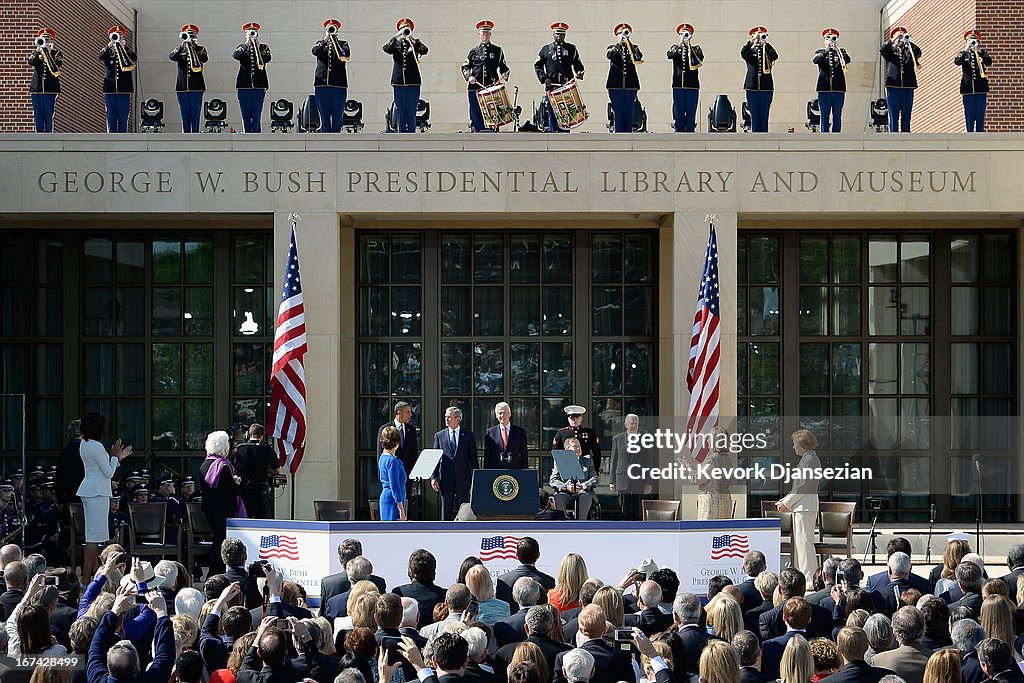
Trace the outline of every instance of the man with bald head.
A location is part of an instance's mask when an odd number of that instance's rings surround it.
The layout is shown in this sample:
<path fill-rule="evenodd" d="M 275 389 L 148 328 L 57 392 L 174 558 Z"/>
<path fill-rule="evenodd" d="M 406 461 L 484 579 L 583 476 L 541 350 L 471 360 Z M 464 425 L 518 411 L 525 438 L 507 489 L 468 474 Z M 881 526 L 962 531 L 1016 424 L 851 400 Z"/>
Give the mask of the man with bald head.
<path fill-rule="evenodd" d="M 652 580 L 645 580 L 638 588 L 638 605 L 639 609 L 637 613 L 625 615 L 624 627 L 638 627 L 646 636 L 650 637 L 667 629 L 672 625 L 672 616 L 661 611 L 659 606 L 662 600 L 662 590 L 659 584 Z"/>
<path fill-rule="evenodd" d="M 499 402 L 495 407 L 495 413 L 497 424 L 487 429 L 485 434 L 484 451 L 484 469 L 529 469 L 526 432 L 521 426 L 511 424 L 511 408 L 507 402 Z"/>
<path fill-rule="evenodd" d="M 611 456 L 611 469 L 612 475 L 611 490 L 618 493 L 624 520 L 640 521 L 642 517 L 641 510 L 641 501 L 643 496 L 652 492 L 651 483 L 644 479 L 635 479 L 630 477 L 630 466 L 636 464 L 643 468 L 650 467 L 656 464 L 654 454 L 650 449 L 643 448 L 638 443 L 631 443 L 639 438 L 640 418 L 635 414 L 630 413 L 623 419 L 624 431 L 613 436 Z"/>
<path fill-rule="evenodd" d="M 20 546 L 13 544 L 8 544 L 0 547 L 0 594 L 8 589 L 3 574 L 6 566 L 12 562 L 23 560 L 23 554 Z"/>
<path fill-rule="evenodd" d="M 579 620 L 580 635 L 576 640 L 583 640 L 578 647 L 587 651 L 595 658 L 595 673 L 590 679 L 590 683 L 616 683 L 620 681 L 633 681 L 635 677 L 629 653 L 620 654 L 615 647 L 603 639 L 607 621 L 605 611 L 595 603 L 581 609 Z M 559 653 L 555 661 L 553 683 L 568 683 L 562 670 L 564 653 Z"/>

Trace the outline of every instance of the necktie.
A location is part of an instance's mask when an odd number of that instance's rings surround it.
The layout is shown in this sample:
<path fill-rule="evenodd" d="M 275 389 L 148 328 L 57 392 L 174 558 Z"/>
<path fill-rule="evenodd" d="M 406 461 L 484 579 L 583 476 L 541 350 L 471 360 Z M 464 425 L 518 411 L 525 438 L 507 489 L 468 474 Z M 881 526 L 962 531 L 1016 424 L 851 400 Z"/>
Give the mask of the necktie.
<path fill-rule="evenodd" d="M 456 433 L 453 428 L 450 432 L 450 440 L 451 448 L 453 455 L 457 450 L 457 440 Z"/>
<path fill-rule="evenodd" d="M 502 438 L 503 448 L 507 448 L 508 438 L 507 430 L 507 426 L 502 425 Z"/>
<path fill-rule="evenodd" d="M 404 424 L 400 424 L 399 426 L 400 436 L 400 441 L 402 446 L 404 446 L 405 437 L 405 433 Z"/>

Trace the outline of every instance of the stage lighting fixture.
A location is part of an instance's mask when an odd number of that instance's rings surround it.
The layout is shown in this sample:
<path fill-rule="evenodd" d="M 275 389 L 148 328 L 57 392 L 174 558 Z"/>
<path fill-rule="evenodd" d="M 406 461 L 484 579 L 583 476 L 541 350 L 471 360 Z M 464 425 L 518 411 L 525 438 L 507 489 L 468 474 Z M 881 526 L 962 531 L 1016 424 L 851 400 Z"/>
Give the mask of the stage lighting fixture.
<path fill-rule="evenodd" d="M 144 101 L 141 107 L 141 119 L 140 132 L 161 132 L 165 125 L 163 121 L 164 111 L 164 106 L 162 101 L 152 98 Z"/>
<path fill-rule="evenodd" d="M 282 98 L 271 102 L 270 108 L 271 122 L 271 132 L 289 132 L 294 124 L 292 120 L 294 112 L 294 103 Z"/>
<path fill-rule="evenodd" d="M 814 99 L 807 102 L 806 112 L 807 114 L 807 121 L 805 125 L 807 129 L 813 132 L 820 132 L 820 126 L 821 116 L 819 100 L 818 99 Z"/>
<path fill-rule="evenodd" d="M 227 115 L 227 105 L 225 101 L 217 98 L 214 98 L 204 103 L 204 108 L 205 132 L 220 132 L 227 129 L 226 117 Z"/>
<path fill-rule="evenodd" d="M 736 132 L 737 128 L 737 121 L 736 112 L 727 95 L 723 94 L 719 94 L 715 99 L 714 103 L 709 110 L 708 121 L 708 132 L 715 133 L 732 132 Z"/>
<path fill-rule="evenodd" d="M 361 102 L 352 99 L 348 99 L 345 104 L 343 116 L 343 129 L 347 132 L 359 132 L 364 126 L 362 121 L 363 109 Z"/>
<path fill-rule="evenodd" d="M 884 98 L 880 98 L 871 102 L 870 107 L 871 124 L 876 132 L 888 132 L 889 128 L 889 115 L 887 102 Z"/>

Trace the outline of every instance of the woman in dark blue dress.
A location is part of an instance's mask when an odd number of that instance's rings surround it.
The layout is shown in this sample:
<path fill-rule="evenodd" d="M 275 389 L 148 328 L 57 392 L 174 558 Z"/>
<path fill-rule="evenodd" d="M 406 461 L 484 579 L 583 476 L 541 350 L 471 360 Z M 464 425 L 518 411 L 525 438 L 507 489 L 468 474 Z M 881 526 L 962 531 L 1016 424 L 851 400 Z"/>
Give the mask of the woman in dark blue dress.
<path fill-rule="evenodd" d="M 394 455 L 401 442 L 401 438 L 397 428 L 388 425 L 381 433 L 381 441 L 382 451 L 378 461 L 378 468 L 382 489 L 380 500 L 380 517 L 382 521 L 408 520 L 408 502 L 406 498 L 407 477 L 403 463 Z"/>

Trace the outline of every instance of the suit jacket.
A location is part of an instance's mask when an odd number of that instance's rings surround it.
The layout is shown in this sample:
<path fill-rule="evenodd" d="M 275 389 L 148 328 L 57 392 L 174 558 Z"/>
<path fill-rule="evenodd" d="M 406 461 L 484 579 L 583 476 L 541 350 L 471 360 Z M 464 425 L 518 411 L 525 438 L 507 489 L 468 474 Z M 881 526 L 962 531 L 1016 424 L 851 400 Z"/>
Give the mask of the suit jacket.
<path fill-rule="evenodd" d="M 110 481 L 118 465 L 118 459 L 108 454 L 102 444 L 95 440 L 83 440 L 80 444 L 81 459 L 84 463 L 84 477 L 76 493 L 80 497 L 111 496 L 111 486 Z"/>
<path fill-rule="evenodd" d="M 705 630 L 695 625 L 689 625 L 678 628 L 677 635 L 680 641 L 686 654 L 686 672 L 691 675 L 699 673 L 698 669 L 700 653 L 711 638 Z"/>
<path fill-rule="evenodd" d="M 767 683 L 768 679 L 759 671 L 753 666 L 740 667 L 740 674 L 739 683 Z"/>
<path fill-rule="evenodd" d="M 237 683 L 294 683 L 304 678 L 293 667 L 290 661 L 286 661 L 283 665 L 271 667 L 262 665 L 257 652 L 257 646 L 250 647 L 243 661 L 242 667 L 236 675 Z"/>
<path fill-rule="evenodd" d="M 772 65 L 777 61 L 779 56 L 774 47 L 769 43 L 761 44 L 755 41 L 754 43 L 746 42 L 741 49 L 741 56 L 747 64 L 747 72 L 744 84 L 744 90 L 755 91 L 773 91 Z"/>
<path fill-rule="evenodd" d="M 558 655 L 573 648 L 565 643 L 558 642 L 546 636 L 531 635 L 523 642 L 529 642 L 538 646 L 543 654 L 548 665 L 550 671 L 554 671 L 555 662 Z M 519 642 L 513 642 L 499 648 L 495 654 L 494 658 L 496 678 L 500 681 L 507 681 L 507 666 L 512 660 Z"/>
<path fill-rule="evenodd" d="M 340 572 L 324 577 L 321 581 L 319 616 L 324 616 L 327 601 L 334 596 L 349 590 L 350 586 L 346 571 L 343 567 Z"/>
<path fill-rule="evenodd" d="M 629 467 L 634 463 L 644 467 L 649 467 L 656 463 L 656 454 L 649 449 L 642 449 L 638 443 L 632 447 L 641 451 L 636 453 L 630 453 L 628 449 L 627 432 L 622 432 L 613 436 L 611 454 L 611 470 L 614 484 L 617 493 L 632 494 L 642 494 L 645 483 L 649 483 L 642 479 L 631 479 L 628 475 Z"/>
<path fill-rule="evenodd" d="M 754 579 L 750 578 L 746 578 L 736 585 L 743 597 L 743 602 L 741 606 L 742 611 L 746 614 L 751 610 L 762 605 L 764 600 L 760 593 L 756 588 L 754 584 Z"/>
<path fill-rule="evenodd" d="M 632 681 L 635 677 L 630 657 L 626 654 L 619 654 L 614 647 L 602 639 L 590 639 L 583 643 L 580 647 L 593 655 L 595 662 L 595 669 L 589 683 L 617 683 L 621 681 Z M 565 653 L 559 653 L 556 657 L 553 669 L 552 683 L 568 683 L 562 671 L 562 660 Z"/>
<path fill-rule="evenodd" d="M 782 614 L 785 600 L 779 605 L 774 607 L 760 616 L 758 623 L 758 628 L 762 641 L 770 640 L 786 633 L 787 627 L 782 618 Z M 832 612 L 825 608 L 815 605 L 811 605 L 812 613 L 811 622 L 807 625 L 808 640 L 818 637 L 830 638 L 833 627 L 833 621 Z"/>
<path fill-rule="evenodd" d="M 175 659 L 175 648 L 172 623 L 168 617 L 162 617 L 156 620 L 153 635 L 154 657 L 148 669 L 135 678 L 131 683 L 166 683 L 172 671 Z M 90 646 L 87 662 L 88 683 L 117 683 L 115 679 L 109 675 L 106 662 L 106 656 L 109 649 L 121 639 L 115 630 L 119 617 L 109 610 L 100 620 Z"/>
<path fill-rule="evenodd" d="M 169 59 L 177 63 L 177 76 L 175 88 L 176 92 L 205 92 L 206 87 L 203 70 L 193 72 L 190 62 L 189 48 L 185 44 L 181 44 L 169 54 Z M 206 48 L 197 44 L 192 44 L 194 58 L 198 64 L 205 64 L 208 60 L 208 54 Z"/>
<path fill-rule="evenodd" d="M 790 630 L 780 636 L 767 640 L 762 643 L 762 672 L 767 678 L 772 679 L 779 677 L 779 669 L 783 653 L 786 646 L 792 638 L 798 634 L 802 636 L 809 641 L 810 639 L 806 631 L 802 630 Z"/>
<path fill-rule="evenodd" d="M 14 610 L 24 597 L 25 593 L 19 589 L 11 588 L 0 595 L 0 618 L 6 621 Z"/>
<path fill-rule="evenodd" d="M 1024 575 L 1024 567 L 1016 567 L 1008 574 L 1000 578 L 1006 585 L 1011 596 L 1015 596 L 1017 592 L 1017 586 L 1019 578 Z"/>
<path fill-rule="evenodd" d="M 976 621 L 979 618 L 981 606 L 983 601 L 981 594 L 972 592 L 965 595 L 959 600 L 950 604 L 949 607 L 950 611 L 960 606 L 965 606 L 972 610 L 973 617 Z"/>
<path fill-rule="evenodd" d="M 206 618 L 201 626 L 199 641 L 199 652 L 210 671 L 226 668 L 229 655 L 229 650 L 227 644 L 218 634 L 220 615 L 210 613 Z"/>
<path fill-rule="evenodd" d="M 887 571 L 882 571 L 869 577 L 863 588 L 869 592 L 880 592 L 883 587 L 889 584 L 890 579 Z M 915 588 L 921 591 L 923 595 L 931 594 L 934 590 L 934 584 L 927 578 L 911 573 L 908 579 L 911 588 Z M 941 573 L 941 566 L 939 570 Z"/>
<path fill-rule="evenodd" d="M 405 435 L 404 440 L 394 454 L 403 462 L 407 476 L 411 471 L 419 455 L 419 451 L 417 447 L 417 429 L 410 423 L 405 426 Z M 386 427 L 391 426 L 396 426 L 394 419 L 379 428 L 377 434 L 377 456 L 379 457 L 383 451 L 380 441 L 381 434 Z"/>
<path fill-rule="evenodd" d="M 449 495 L 454 492 L 462 502 L 469 501 L 470 488 L 473 472 L 479 465 L 475 435 L 470 431 L 460 426 L 457 433 L 457 447 L 453 453 L 450 438 L 451 431 L 447 428 L 434 433 L 433 448 L 442 450 L 443 454 L 432 476 L 438 479 L 442 495 Z"/>
<path fill-rule="evenodd" d="M 624 620 L 624 627 L 631 627 L 636 626 L 646 635 L 650 637 L 667 629 L 673 624 L 673 617 L 661 611 L 657 606 L 653 608 L 647 608 L 635 614 L 626 614 Z"/>
<path fill-rule="evenodd" d="M 500 426 L 495 424 L 486 430 L 484 444 L 484 469 L 529 469 L 527 439 L 525 431 L 522 427 L 510 423 L 508 430 L 508 445 L 503 447 Z"/>
<path fill-rule="evenodd" d="M 433 622 L 433 609 L 438 604 L 444 602 L 446 591 L 432 582 L 428 583 L 420 582 L 413 582 L 393 588 L 392 592 L 401 597 L 409 597 L 417 600 L 419 611 L 419 625 L 424 626 Z"/>
<path fill-rule="evenodd" d="M 916 44 L 910 43 L 910 50 L 901 45 L 897 46 L 891 41 L 886 41 L 880 49 L 880 53 L 886 63 L 885 87 L 894 87 L 916 88 L 918 84 L 916 72 L 916 67 L 919 62 L 922 52 Z"/>
<path fill-rule="evenodd" d="M 819 480 L 812 477 L 794 480 L 791 490 L 782 500 L 790 509 L 796 512 L 818 512 L 818 494 Z M 797 467 L 802 470 L 804 468 L 821 468 L 821 464 L 814 450 L 808 450 L 801 457 Z M 772 90 L 772 88 L 748 88 L 746 90 Z"/>
<path fill-rule="evenodd" d="M 759 635 L 759 620 L 762 615 L 773 609 L 773 605 L 771 601 L 764 601 L 762 597 L 762 604 L 749 610 L 743 615 L 745 628 Z"/>
<path fill-rule="evenodd" d="M 513 598 L 512 589 L 516 581 L 524 577 L 532 578 L 542 585 L 545 591 L 553 589 L 556 583 L 554 578 L 538 570 L 532 565 L 521 564 L 511 571 L 499 576 L 496 585 L 496 597 L 508 603 L 513 613 L 520 608 Z"/>
<path fill-rule="evenodd" d="M 842 669 L 823 679 L 821 683 L 877 683 L 882 677 L 892 674 L 890 670 L 869 665 L 862 660 L 847 663 Z"/>
<path fill-rule="evenodd" d="M 899 599 L 899 595 L 912 587 L 908 579 L 893 579 L 880 587 L 873 595 L 876 605 L 882 606 L 882 612 L 887 616 L 891 617 L 894 612 L 901 606 Z"/>
<path fill-rule="evenodd" d="M 828 609 L 830 609 L 834 603 L 831 598 L 831 591 L 834 584 L 828 584 L 821 590 L 806 595 L 805 600 L 813 605 L 818 605 Z M 823 602 L 827 600 L 827 604 Z"/>
<path fill-rule="evenodd" d="M 966 655 L 961 659 L 962 669 L 962 675 L 963 683 L 981 683 L 988 678 L 981 668 L 980 662 L 976 651 L 973 650 Z"/>
<path fill-rule="evenodd" d="M 917 646 L 904 645 L 892 650 L 876 654 L 872 661 L 872 665 L 890 670 L 903 678 L 908 683 L 923 683 L 923 674 L 931 652 Z"/>
<path fill-rule="evenodd" d="M 998 681 L 1009 683 L 1024 683 L 1024 672 L 1022 672 L 1016 662 L 1012 662 L 1010 668 L 1002 672 L 998 673 L 989 680 Z"/>
<path fill-rule="evenodd" d="M 255 579 L 249 576 L 245 569 L 239 566 L 226 567 L 225 576 L 232 582 L 237 582 L 242 589 L 245 602 L 245 607 L 250 610 L 263 605 L 263 599 L 260 593 Z"/>
<path fill-rule="evenodd" d="M 509 644 L 516 644 L 527 639 L 527 635 L 525 631 L 525 617 L 529 607 L 521 609 L 507 617 L 496 622 L 493 627 L 493 632 L 498 648 L 502 647 Z"/>
<path fill-rule="evenodd" d="M 80 448 L 81 440 L 77 439 L 71 441 L 61 449 L 58 455 L 57 468 L 55 479 L 55 492 L 58 502 L 65 504 L 71 502 L 78 502 L 77 491 L 85 476 L 84 462 L 80 454 Z"/>

